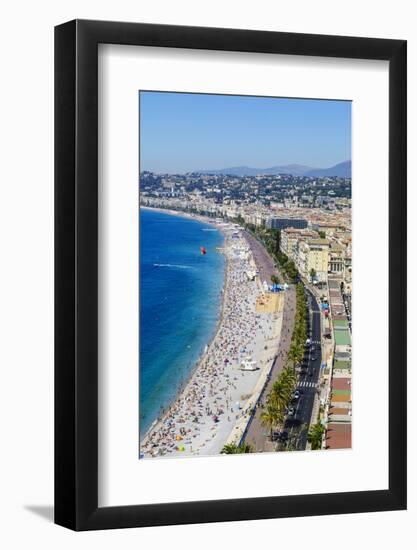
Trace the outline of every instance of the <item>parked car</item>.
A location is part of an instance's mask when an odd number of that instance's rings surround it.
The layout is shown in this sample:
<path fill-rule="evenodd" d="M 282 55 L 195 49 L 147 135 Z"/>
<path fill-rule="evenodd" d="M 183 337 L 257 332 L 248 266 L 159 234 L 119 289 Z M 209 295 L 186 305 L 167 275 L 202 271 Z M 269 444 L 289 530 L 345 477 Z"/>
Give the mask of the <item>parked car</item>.
<path fill-rule="evenodd" d="M 283 442 L 288 440 L 288 432 L 284 430 L 282 432 L 281 430 L 280 437 L 280 441 L 284 441 Z"/>
<path fill-rule="evenodd" d="M 272 434 L 272 441 L 280 441 L 284 442 L 288 440 L 288 432 L 284 430 L 281 431 L 277 430 L 279 431 L 274 431 Z"/>

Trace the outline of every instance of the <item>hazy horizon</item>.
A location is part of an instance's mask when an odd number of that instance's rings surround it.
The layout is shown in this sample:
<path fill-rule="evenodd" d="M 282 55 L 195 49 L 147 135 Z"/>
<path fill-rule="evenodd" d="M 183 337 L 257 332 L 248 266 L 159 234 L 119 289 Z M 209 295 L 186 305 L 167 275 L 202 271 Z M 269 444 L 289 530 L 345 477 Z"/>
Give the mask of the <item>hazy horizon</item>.
<path fill-rule="evenodd" d="M 252 165 L 232 166 L 213 167 L 207 168 L 201 168 L 196 170 L 176 171 L 166 171 L 158 170 L 142 169 L 141 167 L 141 172 L 150 172 L 155 174 L 176 175 L 184 175 L 188 173 L 207 173 L 211 171 L 216 171 L 223 170 L 231 168 L 237 168 L 244 167 L 262 170 L 279 166 L 292 166 L 290 165 L 299 166 L 304 166 L 302 163 L 294 162 L 293 163 L 281 164 L 276 164 L 269 166 L 256 166 Z M 345 159 L 345 160 L 330 166 L 313 166 L 309 165 L 308 167 L 312 169 L 323 169 L 330 168 L 338 164 L 341 164 L 345 162 L 351 162 L 351 159 Z"/>

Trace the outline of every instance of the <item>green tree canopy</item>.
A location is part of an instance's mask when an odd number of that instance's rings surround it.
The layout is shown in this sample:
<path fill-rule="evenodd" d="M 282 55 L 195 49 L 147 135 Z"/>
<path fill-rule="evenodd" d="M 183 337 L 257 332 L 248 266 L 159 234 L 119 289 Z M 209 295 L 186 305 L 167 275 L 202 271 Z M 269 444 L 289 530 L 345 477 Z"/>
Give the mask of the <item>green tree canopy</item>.
<path fill-rule="evenodd" d="M 322 441 L 325 430 L 324 426 L 320 422 L 311 426 L 307 436 L 308 441 L 311 445 L 312 450 L 318 450 L 322 448 Z"/>

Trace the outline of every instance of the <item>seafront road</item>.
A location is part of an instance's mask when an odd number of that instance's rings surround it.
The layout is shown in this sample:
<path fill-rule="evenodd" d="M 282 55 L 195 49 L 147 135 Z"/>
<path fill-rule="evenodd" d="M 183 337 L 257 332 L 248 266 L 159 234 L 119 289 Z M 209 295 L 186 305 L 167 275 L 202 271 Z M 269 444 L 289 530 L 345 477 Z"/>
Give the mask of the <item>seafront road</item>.
<path fill-rule="evenodd" d="M 299 435 L 296 447 L 296 450 L 304 450 L 307 445 L 307 436 L 319 383 L 322 359 L 321 346 L 321 314 L 319 306 L 315 296 L 307 288 L 307 300 L 310 318 L 310 331 L 309 335 L 313 343 L 314 351 L 309 350 L 306 355 L 305 362 L 306 366 L 305 373 L 300 375 L 297 388 L 302 393 L 298 404 L 294 421 L 287 420 L 285 428 L 291 435 L 291 431 L 296 430 L 301 426 L 306 426 Z"/>

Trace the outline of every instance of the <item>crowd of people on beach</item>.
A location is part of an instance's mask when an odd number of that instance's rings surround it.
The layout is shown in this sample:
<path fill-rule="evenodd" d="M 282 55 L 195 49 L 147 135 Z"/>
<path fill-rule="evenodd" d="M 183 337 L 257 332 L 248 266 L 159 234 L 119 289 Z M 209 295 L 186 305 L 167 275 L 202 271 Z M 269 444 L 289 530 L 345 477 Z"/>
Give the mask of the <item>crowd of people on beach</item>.
<path fill-rule="evenodd" d="M 238 420 L 249 412 L 246 404 L 259 377 L 259 372 L 244 372 L 241 368 L 242 360 L 250 356 L 257 360 L 260 369 L 273 359 L 273 352 L 267 348 L 273 334 L 274 322 L 272 315 L 256 315 L 255 306 L 258 293 L 257 282 L 247 276 L 248 271 L 254 267 L 251 263 L 251 254 L 243 237 L 237 238 L 227 234 L 223 251 L 227 258 L 227 268 L 223 296 L 221 316 L 216 335 L 206 349 L 189 382 L 172 405 L 159 421 L 148 431 L 140 445 L 141 457 L 211 454 L 217 454 Z"/>

